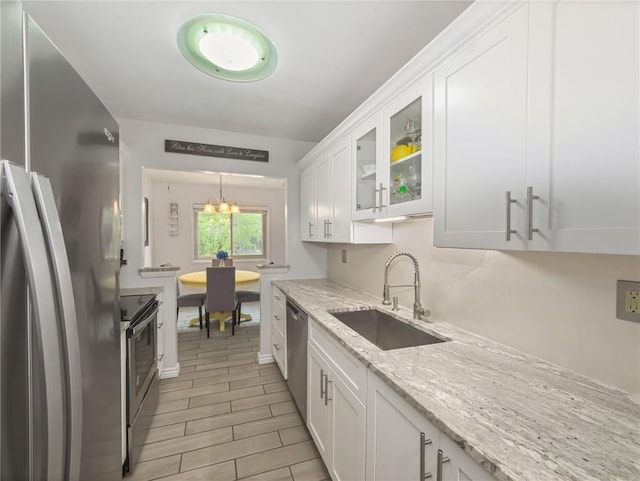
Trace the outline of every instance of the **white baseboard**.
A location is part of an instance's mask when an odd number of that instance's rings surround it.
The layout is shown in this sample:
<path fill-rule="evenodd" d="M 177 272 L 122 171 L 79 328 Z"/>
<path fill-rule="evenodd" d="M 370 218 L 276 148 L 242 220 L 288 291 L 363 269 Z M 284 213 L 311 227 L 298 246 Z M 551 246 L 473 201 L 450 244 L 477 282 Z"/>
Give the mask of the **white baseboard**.
<path fill-rule="evenodd" d="M 275 360 L 272 354 L 268 354 L 264 355 L 258 353 L 257 360 L 258 364 L 267 364 L 275 362 Z"/>
<path fill-rule="evenodd" d="M 159 378 L 162 379 L 173 378 L 178 377 L 178 376 L 180 372 L 180 365 L 178 362 L 175 367 L 171 368 L 163 369 L 159 372 Z"/>

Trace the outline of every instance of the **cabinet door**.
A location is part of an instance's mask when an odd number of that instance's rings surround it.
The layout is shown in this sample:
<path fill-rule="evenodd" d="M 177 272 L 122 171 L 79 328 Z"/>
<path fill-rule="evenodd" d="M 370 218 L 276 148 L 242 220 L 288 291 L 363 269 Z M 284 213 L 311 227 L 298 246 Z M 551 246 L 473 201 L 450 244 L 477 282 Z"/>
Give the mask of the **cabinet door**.
<path fill-rule="evenodd" d="M 523 245 L 522 231 L 524 222 L 523 205 L 526 153 L 527 105 L 527 52 L 528 6 L 523 5 L 452 57 L 434 73 L 434 210 L 434 244 L 440 247 L 466 247 L 500 249 L 521 249 Z M 511 229 L 519 231 L 506 240 L 507 215 L 510 210 Z M 506 202 L 506 192 L 510 192 L 514 202 Z"/>
<path fill-rule="evenodd" d="M 432 149 L 433 145 L 432 134 L 432 78 L 429 74 L 426 78 L 418 80 L 395 98 L 384 108 L 384 121 L 386 153 L 383 157 L 385 175 L 383 182 L 387 188 L 385 192 L 385 203 L 388 207 L 387 216 L 428 213 L 432 212 Z"/>
<path fill-rule="evenodd" d="M 379 185 L 382 180 L 382 173 L 378 167 L 380 156 L 380 148 L 382 132 L 382 113 L 378 112 L 360 125 L 352 134 L 352 147 L 353 165 L 352 174 L 353 178 L 352 189 L 354 193 L 352 213 L 352 220 L 369 220 L 380 216 L 380 211 L 377 207 L 381 204 L 379 196 Z"/>
<path fill-rule="evenodd" d="M 588 2 L 557 1 L 531 4 L 531 75 L 531 124 L 529 144 L 533 149 L 527 171 L 527 184 L 540 199 L 532 200 L 533 214 L 532 228 L 540 230 L 533 233 L 530 248 L 546 250 L 640 255 L 640 144 L 639 140 L 640 124 L 640 6 L 638 2 L 610 1 Z"/>
<path fill-rule="evenodd" d="M 329 376 L 329 368 L 322 356 L 310 342 L 308 345 L 307 368 L 307 426 L 311 435 L 322 458 L 327 466 L 331 466 L 330 431 L 331 427 L 330 410 L 328 404 L 325 405 L 324 393 L 325 387 L 325 376 Z"/>
<path fill-rule="evenodd" d="M 317 217 L 316 184 L 316 170 L 314 164 L 301 173 L 300 187 L 301 205 L 301 239 L 306 241 L 317 240 Z"/>
<path fill-rule="evenodd" d="M 331 172 L 331 208 L 329 220 L 327 227 L 327 240 L 331 242 L 343 242 L 347 243 L 351 241 L 351 166 L 350 143 L 350 136 L 347 136 L 334 147 L 330 150 Z"/>
<path fill-rule="evenodd" d="M 333 371 L 330 373 L 329 402 L 331 413 L 332 437 L 332 464 L 328 467 L 335 481 L 356 481 L 365 479 L 365 454 L 366 432 L 365 428 L 366 414 L 365 407 L 338 376 Z"/>
<path fill-rule="evenodd" d="M 443 458 L 448 458 L 448 460 L 442 464 L 442 481 L 495 481 L 494 477 L 450 439 L 442 433 L 440 440 L 440 445 L 443 452 Z"/>
<path fill-rule="evenodd" d="M 436 453 L 439 442 L 439 431 L 372 373 L 368 371 L 367 382 L 367 427 L 366 480 L 399 481 L 420 479 L 421 467 L 421 449 L 424 453 L 423 475 L 430 474 L 435 480 L 436 472 Z M 423 443 L 421 433 L 428 444 Z"/>
<path fill-rule="evenodd" d="M 315 240 L 323 242 L 326 242 L 328 238 L 328 223 L 332 219 L 333 202 L 332 167 L 332 161 L 329 151 L 320 157 L 316 164 L 316 178 L 317 222 L 317 234 Z"/>

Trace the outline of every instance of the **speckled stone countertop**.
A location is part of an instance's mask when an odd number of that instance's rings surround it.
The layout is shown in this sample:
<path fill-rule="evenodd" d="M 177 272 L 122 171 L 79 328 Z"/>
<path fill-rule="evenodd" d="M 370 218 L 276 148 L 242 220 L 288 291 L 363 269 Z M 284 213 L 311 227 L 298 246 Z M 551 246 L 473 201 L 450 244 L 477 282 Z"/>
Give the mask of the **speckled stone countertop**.
<path fill-rule="evenodd" d="M 312 318 L 399 394 L 461 447 L 497 479 L 504 481 L 614 481 L 640 480 L 640 404 L 631 395 L 566 369 L 436 320 L 414 321 L 410 309 L 403 308 L 395 314 L 381 305 L 381 299 L 328 280 L 273 281 L 288 296 L 297 302 Z M 374 307 L 406 320 L 415 327 L 451 341 L 435 344 L 388 351 L 381 350 L 332 316 L 328 311 L 347 311 Z"/>

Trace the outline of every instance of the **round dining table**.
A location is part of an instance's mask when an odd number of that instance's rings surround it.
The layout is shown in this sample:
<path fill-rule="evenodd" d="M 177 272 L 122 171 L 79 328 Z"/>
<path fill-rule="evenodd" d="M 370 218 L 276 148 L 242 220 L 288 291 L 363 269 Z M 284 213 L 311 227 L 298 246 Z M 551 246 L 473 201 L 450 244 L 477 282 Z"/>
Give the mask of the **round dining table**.
<path fill-rule="evenodd" d="M 183 274 L 178 277 L 179 282 L 186 286 L 206 289 L 206 270 L 204 271 L 197 271 Z M 260 278 L 260 274 L 256 272 L 235 269 L 235 283 L 237 287 L 250 285 L 256 283 Z M 220 326 L 220 331 L 224 333 L 225 327 L 225 321 L 231 316 L 231 312 L 222 312 L 218 313 L 210 313 L 210 316 L 214 319 L 219 320 Z M 190 325 L 198 325 L 200 319 L 196 318 L 190 321 Z M 251 316 L 247 314 L 242 314 L 242 318 L 245 320 L 250 320 Z"/>
<path fill-rule="evenodd" d="M 180 275 L 178 278 L 181 283 L 186 286 L 195 287 L 206 288 L 206 271 L 197 271 Z M 235 269 L 235 280 L 236 286 L 242 286 L 252 284 L 260 279 L 260 274 L 256 272 Z"/>

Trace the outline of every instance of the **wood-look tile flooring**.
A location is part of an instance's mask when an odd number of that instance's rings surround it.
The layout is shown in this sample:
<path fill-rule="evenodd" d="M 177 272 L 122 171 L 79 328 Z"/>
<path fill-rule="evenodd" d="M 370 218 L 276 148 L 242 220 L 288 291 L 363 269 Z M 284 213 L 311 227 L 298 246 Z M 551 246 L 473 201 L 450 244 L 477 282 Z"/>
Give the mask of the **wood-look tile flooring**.
<path fill-rule="evenodd" d="M 257 365 L 256 358 L 259 342 L 259 324 L 253 321 L 241 324 L 233 337 L 229 325 L 226 333 L 220 333 L 215 324 L 211 330 L 211 338 L 206 339 L 206 332 L 195 328 L 178 330 L 178 349 L 181 368 L 179 377 L 162 380 L 160 384 L 160 401 L 138 463 L 129 481 L 138 481 L 160 479 L 166 481 L 287 480 L 292 481 L 318 481 L 330 478 L 293 402 L 287 386 L 275 364 Z M 188 318 L 194 315 L 183 308 Z"/>

